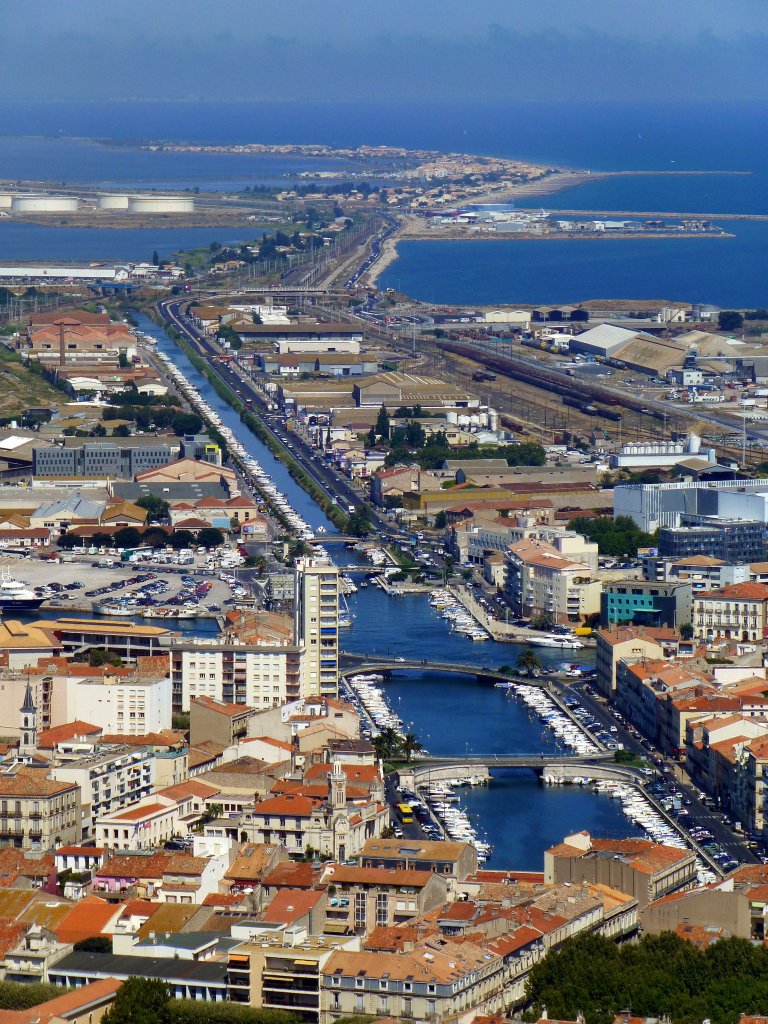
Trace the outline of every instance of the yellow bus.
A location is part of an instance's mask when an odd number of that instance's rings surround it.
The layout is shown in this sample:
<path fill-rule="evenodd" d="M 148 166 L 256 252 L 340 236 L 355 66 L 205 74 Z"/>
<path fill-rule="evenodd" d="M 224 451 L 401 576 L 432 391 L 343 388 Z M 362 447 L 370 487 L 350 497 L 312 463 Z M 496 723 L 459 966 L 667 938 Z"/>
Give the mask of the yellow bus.
<path fill-rule="evenodd" d="M 413 811 L 410 805 L 406 803 L 401 803 L 397 805 L 397 809 L 402 822 L 405 824 L 409 824 L 413 823 Z"/>

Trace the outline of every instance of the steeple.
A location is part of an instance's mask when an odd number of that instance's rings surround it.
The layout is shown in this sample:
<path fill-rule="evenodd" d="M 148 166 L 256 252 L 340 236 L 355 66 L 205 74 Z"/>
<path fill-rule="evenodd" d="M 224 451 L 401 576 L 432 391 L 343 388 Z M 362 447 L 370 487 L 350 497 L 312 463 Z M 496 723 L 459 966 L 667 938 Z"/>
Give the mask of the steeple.
<path fill-rule="evenodd" d="M 28 681 L 26 688 L 24 701 L 20 711 L 20 731 L 19 754 L 23 756 L 30 756 L 36 754 L 37 732 L 37 709 L 35 705 L 31 685 Z"/>
<path fill-rule="evenodd" d="M 340 810 L 346 807 L 347 797 L 347 778 L 340 761 L 336 760 L 333 764 L 333 769 L 329 776 L 330 803 L 333 810 Z"/>

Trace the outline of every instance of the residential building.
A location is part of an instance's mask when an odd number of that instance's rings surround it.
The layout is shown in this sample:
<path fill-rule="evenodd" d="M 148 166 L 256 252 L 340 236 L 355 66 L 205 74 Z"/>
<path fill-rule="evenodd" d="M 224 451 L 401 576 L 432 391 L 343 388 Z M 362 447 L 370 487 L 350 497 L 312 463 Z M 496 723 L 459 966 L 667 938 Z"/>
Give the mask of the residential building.
<path fill-rule="evenodd" d="M 394 927 L 443 905 L 448 897 L 448 885 L 445 877 L 427 870 L 354 867 L 335 864 L 326 874 L 325 879 L 334 889 L 327 902 L 325 931 L 334 934 L 369 934 L 375 927 Z"/>
<path fill-rule="evenodd" d="M 374 1017 L 442 1021 L 446 1020 L 469 1021 L 478 1016 L 498 1015 L 505 1009 L 505 974 L 503 958 L 488 948 L 469 941 L 455 943 L 441 937 L 435 937 L 418 944 L 409 952 L 396 953 L 337 951 L 328 959 L 322 971 L 320 1024 L 330 1024 L 340 1018 L 364 1014 Z"/>
<path fill-rule="evenodd" d="M 46 769 L 21 766 L 11 772 L 0 776 L 0 843 L 27 850 L 47 851 L 61 845 L 78 843 L 81 838 L 81 795 L 79 786 L 70 782 L 61 782 L 48 777 Z"/>
<path fill-rule="evenodd" d="M 558 623 L 578 622 L 600 610 L 600 597 L 602 585 L 587 562 L 574 559 L 573 544 L 567 554 L 554 544 L 532 539 L 524 539 L 511 545 L 506 555 L 505 597 L 516 615 L 533 616 L 546 616 Z"/>
<path fill-rule="evenodd" d="M 361 865 L 368 868 L 407 869 L 434 872 L 448 879 L 453 892 L 456 884 L 477 871 L 477 852 L 472 844 L 461 842 L 378 838 L 367 841 L 361 853 Z"/>
<path fill-rule="evenodd" d="M 295 571 L 294 618 L 295 629 L 294 642 L 303 648 L 302 687 L 302 696 L 320 695 L 334 698 L 338 691 L 339 615 L 339 570 L 335 565 L 327 561 L 312 557 L 296 559 Z"/>
<path fill-rule="evenodd" d="M 133 851 L 151 850 L 178 835 L 186 835 L 187 831 L 199 822 L 206 810 L 206 801 L 215 799 L 219 792 L 218 787 L 193 779 L 183 783 L 157 791 L 119 810 L 99 816 L 95 821 L 95 837 L 97 845 L 113 849 Z"/>
<path fill-rule="evenodd" d="M 696 855 L 690 850 L 667 846 L 642 839 L 594 839 L 587 831 L 568 836 L 559 844 L 545 851 L 545 881 L 549 884 L 588 882 L 607 885 L 637 898 L 641 909 L 663 896 L 696 885 Z"/>
<path fill-rule="evenodd" d="M 731 640 L 758 642 L 768 637 L 768 585 L 748 582 L 735 584 L 713 591 L 696 594 L 694 598 L 692 622 L 695 636 L 708 641 Z"/>
<path fill-rule="evenodd" d="M 79 677 L 59 677 L 61 685 L 54 684 L 51 708 L 53 725 L 79 720 L 98 726 L 105 734 L 143 736 L 149 733 L 160 733 L 171 728 L 171 683 L 167 657 L 159 659 L 163 665 L 156 671 L 135 672 L 128 675 L 106 672 L 102 675 Z"/>
<path fill-rule="evenodd" d="M 629 626 L 615 626 L 611 628 L 602 628 L 596 632 L 596 687 L 602 695 L 611 699 L 616 688 L 616 674 L 618 665 L 622 660 L 629 664 L 636 661 L 661 659 L 671 647 L 676 647 L 678 638 L 676 630 Z"/>
<path fill-rule="evenodd" d="M 200 696 L 190 700 L 190 743 L 194 745 L 201 742 L 213 741 L 229 747 L 248 736 L 248 722 L 255 713 L 254 709 L 246 705 L 223 702 L 204 696 Z"/>
<path fill-rule="evenodd" d="M 56 780 L 76 784 L 80 791 L 83 816 L 83 835 L 86 839 L 91 835 L 92 823 L 102 815 L 107 815 L 140 799 L 150 795 L 155 785 L 154 770 L 155 758 L 147 748 L 107 746 L 102 748 L 97 748 L 90 754 L 68 760 L 51 768 L 51 777 Z"/>

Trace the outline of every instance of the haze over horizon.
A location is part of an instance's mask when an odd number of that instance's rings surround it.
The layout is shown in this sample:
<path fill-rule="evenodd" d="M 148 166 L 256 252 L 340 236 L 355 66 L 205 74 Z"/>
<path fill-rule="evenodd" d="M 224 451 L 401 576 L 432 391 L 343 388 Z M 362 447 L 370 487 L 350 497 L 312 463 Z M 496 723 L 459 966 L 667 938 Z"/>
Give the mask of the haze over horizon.
<path fill-rule="evenodd" d="M 95 0 L 76 0 L 65 8 L 48 0 L 31 0 L 6 19 L 0 51 L 4 73 L 3 98 L 6 102 L 117 100 L 387 100 L 646 100 L 766 100 L 768 95 L 764 56 L 768 42 L 768 8 L 764 0 L 731 0 L 726 13 L 721 0 L 646 0 L 632 9 L 613 0 L 541 0 L 535 6 L 521 0 L 476 0 L 474 4 L 430 0 L 353 4 L 339 0 L 268 0 L 258 6 L 223 0 L 213 5 L 197 0 L 160 6 L 143 0 L 119 9 Z"/>

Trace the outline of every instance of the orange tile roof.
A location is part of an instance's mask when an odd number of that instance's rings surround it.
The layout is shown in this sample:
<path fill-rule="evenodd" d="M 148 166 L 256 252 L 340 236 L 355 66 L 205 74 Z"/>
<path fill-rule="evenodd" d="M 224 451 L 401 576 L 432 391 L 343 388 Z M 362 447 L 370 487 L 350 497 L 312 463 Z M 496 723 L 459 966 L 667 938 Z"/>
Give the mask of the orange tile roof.
<path fill-rule="evenodd" d="M 117 908 L 112 904 L 95 896 L 90 896 L 77 903 L 55 929 L 57 940 L 63 943 L 74 943 L 85 939 L 103 934 L 109 923 L 117 914 Z"/>
<path fill-rule="evenodd" d="M 269 923 L 290 925 L 308 914 L 324 897 L 324 891 L 283 888 L 278 891 L 260 916 L 261 920 Z"/>
<path fill-rule="evenodd" d="M 722 599 L 757 600 L 768 601 L 768 585 L 750 582 L 744 582 L 730 585 L 714 591 L 705 592 L 694 595 L 695 600 L 715 600 Z"/>
<path fill-rule="evenodd" d="M 415 888 L 422 888 L 428 884 L 432 878 L 432 872 L 406 869 L 368 868 L 339 865 L 333 868 L 333 876 L 327 879 L 334 884 L 340 883 L 361 885 L 410 887 Z"/>
<path fill-rule="evenodd" d="M 246 705 L 242 704 L 232 704 L 215 700 L 204 695 L 192 698 L 192 702 L 208 709 L 213 710 L 228 717 L 234 718 L 253 713 L 253 709 Z"/>
<path fill-rule="evenodd" d="M 83 721 L 77 721 L 60 725 L 40 732 L 38 736 L 37 745 L 41 750 L 55 747 L 59 743 L 75 739 L 100 737 L 102 733 L 102 728 Z"/>
<path fill-rule="evenodd" d="M 309 888 L 315 883 L 316 874 L 310 862 L 293 862 L 287 861 L 277 865 L 264 876 L 263 883 L 266 887 Z"/>
<path fill-rule="evenodd" d="M 320 800 L 293 794 L 287 794 L 280 796 L 268 797 L 255 805 L 254 816 L 288 816 L 296 818 L 309 818 L 313 809 L 319 804 Z"/>

